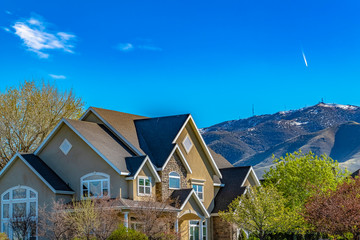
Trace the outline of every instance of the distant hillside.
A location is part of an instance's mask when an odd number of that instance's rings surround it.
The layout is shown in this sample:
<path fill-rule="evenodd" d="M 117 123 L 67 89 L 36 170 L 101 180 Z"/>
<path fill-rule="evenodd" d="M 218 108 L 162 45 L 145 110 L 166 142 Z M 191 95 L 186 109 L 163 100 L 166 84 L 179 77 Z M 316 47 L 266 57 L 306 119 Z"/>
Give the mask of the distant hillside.
<path fill-rule="evenodd" d="M 272 154 L 278 157 L 283 155 L 288 152 L 292 152 L 301 148 L 305 152 L 310 150 L 317 154 L 326 153 L 346 166 L 353 168 L 356 166 L 357 156 L 360 160 L 360 125 L 355 122 L 360 122 L 360 107 L 349 105 L 328 104 L 320 103 L 317 105 L 296 110 L 266 115 L 256 116 L 250 118 L 225 122 L 206 128 L 202 129 L 203 136 L 208 145 L 217 153 L 221 155 L 235 165 L 253 165 L 260 173 L 272 164 Z"/>

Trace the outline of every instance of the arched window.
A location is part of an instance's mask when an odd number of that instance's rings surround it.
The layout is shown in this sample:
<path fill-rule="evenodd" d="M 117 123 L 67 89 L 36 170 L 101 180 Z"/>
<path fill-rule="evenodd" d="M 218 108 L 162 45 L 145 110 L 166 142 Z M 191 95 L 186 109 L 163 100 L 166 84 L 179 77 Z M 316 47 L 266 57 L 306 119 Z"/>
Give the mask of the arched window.
<path fill-rule="evenodd" d="M 38 213 L 38 196 L 37 192 L 33 189 L 29 187 L 23 186 L 18 186 L 9 189 L 1 195 L 1 231 L 6 233 L 10 239 L 22 239 L 22 236 L 24 229 L 27 230 L 28 239 L 37 239 L 36 229 L 36 225 Z"/>
<path fill-rule="evenodd" d="M 180 175 L 176 172 L 170 172 L 169 175 L 169 188 L 172 189 L 180 189 Z"/>
<path fill-rule="evenodd" d="M 110 191 L 109 193 L 110 185 L 110 179 L 109 175 L 102 173 L 95 172 L 86 175 L 81 178 L 81 189 L 82 197 L 85 198 L 100 198 L 106 196 L 110 196 Z"/>

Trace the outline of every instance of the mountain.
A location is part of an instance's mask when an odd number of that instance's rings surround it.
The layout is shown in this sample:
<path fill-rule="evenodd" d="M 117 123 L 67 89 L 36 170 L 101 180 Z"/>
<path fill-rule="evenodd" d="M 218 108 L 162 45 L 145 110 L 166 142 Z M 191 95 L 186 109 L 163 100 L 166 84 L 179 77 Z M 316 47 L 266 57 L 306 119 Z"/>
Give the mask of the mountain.
<path fill-rule="evenodd" d="M 350 168 L 350 170 L 360 166 L 357 162 L 358 157 L 360 161 L 360 125 L 355 122 L 360 122 L 360 107 L 349 105 L 331 104 L 319 103 L 319 104 L 301 109 L 258 116 L 254 116 L 249 118 L 224 122 L 201 130 L 205 141 L 214 151 L 224 157 L 233 164 L 238 166 L 245 165 L 253 165 L 256 171 L 260 174 L 272 164 L 272 153 L 277 157 L 284 156 L 287 152 L 291 152 L 301 149 L 305 152 L 310 150 L 317 154 L 321 154 L 325 153 L 342 163 L 342 165 Z"/>

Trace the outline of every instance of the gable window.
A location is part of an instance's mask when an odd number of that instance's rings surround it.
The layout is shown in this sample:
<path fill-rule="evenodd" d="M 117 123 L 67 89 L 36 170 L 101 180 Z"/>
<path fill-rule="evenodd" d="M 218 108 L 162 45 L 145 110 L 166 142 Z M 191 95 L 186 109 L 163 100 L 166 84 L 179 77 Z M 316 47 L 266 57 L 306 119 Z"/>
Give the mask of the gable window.
<path fill-rule="evenodd" d="M 1 195 L 1 232 L 5 232 L 9 237 L 11 239 L 22 239 L 22 229 L 12 229 L 11 225 L 11 221 L 13 221 L 21 223 L 22 219 L 27 222 L 23 224 L 29 226 L 30 226 L 27 239 L 36 239 L 36 224 L 38 212 L 38 195 L 36 191 L 28 187 L 23 186 L 20 186 L 9 189 Z"/>
<path fill-rule="evenodd" d="M 68 140 L 66 139 L 64 139 L 64 140 L 60 146 L 60 148 L 59 146 L 60 150 L 64 153 L 63 154 L 67 155 L 71 149 L 72 147 L 72 146 Z"/>
<path fill-rule="evenodd" d="M 149 177 L 139 176 L 138 179 L 138 195 L 151 195 L 152 184 L 151 183 L 151 178 Z"/>
<path fill-rule="evenodd" d="M 203 185 L 201 185 L 193 184 L 192 186 L 196 194 L 198 195 L 199 199 L 203 201 L 204 199 Z"/>
<path fill-rule="evenodd" d="M 82 197 L 85 198 L 99 198 L 107 196 L 110 196 L 109 190 L 110 184 L 110 178 L 108 174 L 94 172 L 86 175 L 81 178 L 81 187 Z"/>
<path fill-rule="evenodd" d="M 180 189 L 180 175 L 176 172 L 170 172 L 169 175 L 169 188 L 172 189 Z"/>
<path fill-rule="evenodd" d="M 187 135 L 182 143 L 182 144 L 185 149 L 187 153 L 189 153 L 193 146 L 193 144 L 189 136 L 190 135 Z"/>

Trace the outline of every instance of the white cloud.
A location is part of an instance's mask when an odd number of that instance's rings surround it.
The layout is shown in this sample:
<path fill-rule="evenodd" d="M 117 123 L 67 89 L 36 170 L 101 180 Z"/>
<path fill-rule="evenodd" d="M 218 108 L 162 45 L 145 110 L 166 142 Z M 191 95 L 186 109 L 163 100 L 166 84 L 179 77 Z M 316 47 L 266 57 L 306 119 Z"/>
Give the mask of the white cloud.
<path fill-rule="evenodd" d="M 22 39 L 24 44 L 28 50 L 34 52 L 41 58 L 49 58 L 49 54 L 44 51 L 51 50 L 61 50 L 66 52 L 73 53 L 73 46 L 70 42 L 76 37 L 75 35 L 63 32 L 56 32 L 46 29 L 45 22 L 38 18 L 33 17 L 29 19 L 24 21 L 18 21 L 12 26 L 15 30 L 14 34 L 18 36 Z"/>
<path fill-rule="evenodd" d="M 127 52 L 133 50 L 134 48 L 134 46 L 130 43 L 120 43 L 119 45 L 118 43 L 117 49 L 121 51 Z"/>
<path fill-rule="evenodd" d="M 13 13 L 7 10 L 4 12 L 9 15 L 13 15 L 11 14 Z"/>
<path fill-rule="evenodd" d="M 10 29 L 6 27 L 2 27 L 4 31 L 5 30 L 6 32 L 10 32 Z"/>
<path fill-rule="evenodd" d="M 62 75 L 49 74 L 49 76 L 53 78 L 54 79 L 66 79 L 66 76 Z"/>

